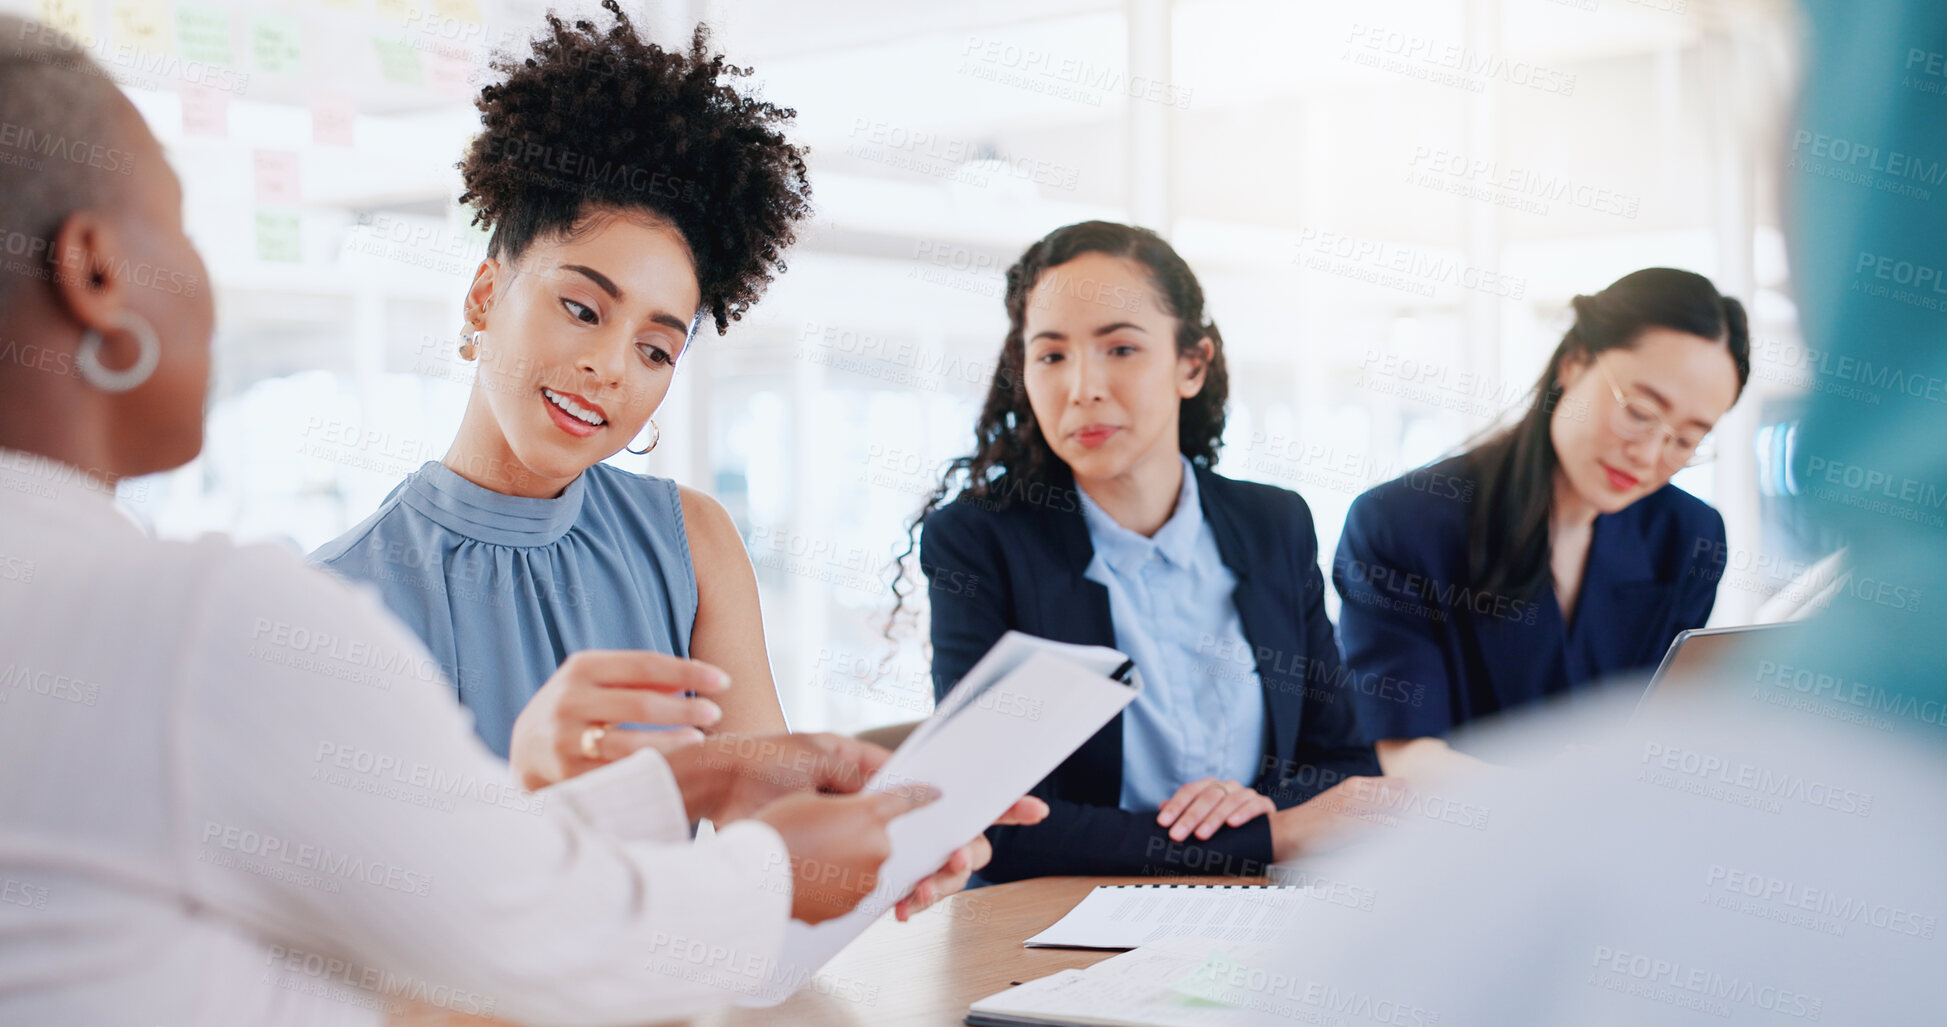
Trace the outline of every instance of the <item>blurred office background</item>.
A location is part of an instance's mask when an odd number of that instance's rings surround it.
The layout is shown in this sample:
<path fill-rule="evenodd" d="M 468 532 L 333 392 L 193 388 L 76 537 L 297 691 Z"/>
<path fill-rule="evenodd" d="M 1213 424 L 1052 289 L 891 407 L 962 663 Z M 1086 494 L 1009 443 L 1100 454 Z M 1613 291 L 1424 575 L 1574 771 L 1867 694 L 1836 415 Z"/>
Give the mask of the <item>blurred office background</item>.
<path fill-rule="evenodd" d="M 849 730 L 920 717 L 931 705 L 920 619 L 884 640 L 891 564 L 943 461 L 963 452 L 1005 328 L 1001 274 L 1027 243 L 1058 225 L 1096 217 L 1159 229 L 1199 272 L 1230 350 L 1233 398 L 1221 472 L 1297 488 L 1315 509 L 1326 572 L 1347 504 L 1364 488 L 1453 451 L 1521 402 L 1567 323 L 1568 300 L 1643 265 L 1702 271 L 1751 308 L 1756 369 L 1747 395 L 1715 435 L 1716 460 L 1677 479 L 1725 513 L 1732 550 L 1714 621 L 1744 623 L 1832 544 L 1806 535 L 1780 510 L 1794 414 L 1818 356 L 1799 345 L 1776 212 L 1793 28 L 1783 3 L 1743 0 L 994 0 L 968 5 L 880 0 L 649 0 L 624 7 L 667 42 L 701 19 L 772 100 L 798 110 L 796 140 L 809 145 L 817 214 L 768 297 L 723 339 L 706 332 L 680 366 L 653 455 L 614 461 L 711 491 L 733 512 L 758 566 L 775 677 L 794 727 Z M 366 517 L 400 478 L 447 448 L 472 377 L 455 353 L 463 291 L 483 251 L 453 167 L 477 122 L 470 102 L 492 50 L 524 47 L 546 0 L 291 0 L 230 6 L 162 0 L 5 0 L 4 6 L 76 30 L 137 100 L 185 181 L 187 225 L 208 260 L 220 310 L 209 442 L 200 461 L 129 491 L 139 514 L 169 536 L 219 530 L 309 550 Z"/>

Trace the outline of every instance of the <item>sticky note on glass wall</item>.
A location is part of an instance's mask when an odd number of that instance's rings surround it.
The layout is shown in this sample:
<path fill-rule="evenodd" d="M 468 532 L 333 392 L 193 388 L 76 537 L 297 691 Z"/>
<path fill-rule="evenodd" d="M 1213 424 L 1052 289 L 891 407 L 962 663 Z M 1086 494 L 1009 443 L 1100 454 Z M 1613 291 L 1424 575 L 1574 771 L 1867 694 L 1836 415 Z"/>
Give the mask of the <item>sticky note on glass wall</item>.
<path fill-rule="evenodd" d="M 171 29 L 169 13 L 163 0 L 114 0 L 110 8 L 112 36 L 116 44 L 151 53 L 165 53 L 174 51 L 174 35 Z"/>
<path fill-rule="evenodd" d="M 432 10 L 439 18 L 453 21 L 477 24 L 481 21 L 481 11 L 477 0 L 432 0 Z"/>
<path fill-rule="evenodd" d="M 255 214 L 258 259 L 262 261 L 296 263 L 302 261 L 299 216 L 293 212 L 258 209 Z"/>
<path fill-rule="evenodd" d="M 261 204 L 297 205 L 302 201 L 299 174 L 299 156 L 295 151 L 273 150 L 256 150 L 253 155 L 257 201 Z"/>
<path fill-rule="evenodd" d="M 209 86 L 185 82 L 179 87 L 184 133 L 188 135 L 227 137 L 228 93 Z"/>
<path fill-rule="evenodd" d="M 227 67 L 232 63 L 229 11 L 223 8 L 189 4 L 177 7 L 176 22 L 179 52 L 187 60 Z"/>
<path fill-rule="evenodd" d="M 457 99 L 468 97 L 472 90 L 474 69 L 471 62 L 456 54 L 436 50 L 429 54 L 430 84 L 442 95 Z"/>
<path fill-rule="evenodd" d="M 348 96 L 336 93 L 314 92 L 310 99 L 314 144 L 350 147 L 355 145 L 354 126 L 356 115 L 355 102 Z"/>
<path fill-rule="evenodd" d="M 251 51 L 254 66 L 267 73 L 282 75 L 296 75 L 302 70 L 302 55 L 301 32 L 297 19 L 287 14 L 254 14 L 251 25 Z"/>
<path fill-rule="evenodd" d="M 396 84 L 417 85 L 424 81 L 418 54 L 407 42 L 376 36 L 373 41 L 377 52 L 380 71 L 385 80 Z"/>
<path fill-rule="evenodd" d="M 86 45 L 91 44 L 94 38 L 93 12 L 94 8 L 93 0 L 40 0 L 38 7 L 38 20 L 43 24 L 67 34 Z"/>

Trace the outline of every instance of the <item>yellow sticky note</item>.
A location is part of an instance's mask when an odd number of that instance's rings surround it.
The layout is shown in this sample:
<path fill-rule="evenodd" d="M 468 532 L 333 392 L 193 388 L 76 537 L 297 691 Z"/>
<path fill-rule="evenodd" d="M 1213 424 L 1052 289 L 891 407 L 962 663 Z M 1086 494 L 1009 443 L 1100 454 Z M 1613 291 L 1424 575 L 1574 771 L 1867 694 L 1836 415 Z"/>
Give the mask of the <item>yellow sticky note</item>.
<path fill-rule="evenodd" d="M 139 50 L 155 53 L 174 52 L 175 44 L 169 13 L 162 0 L 114 0 L 110 9 L 112 37 L 117 44 L 131 46 Z"/>
<path fill-rule="evenodd" d="M 377 17 L 406 24 L 414 10 L 414 6 L 411 0 L 375 0 L 374 13 Z"/>
<path fill-rule="evenodd" d="M 258 258 L 263 261 L 296 263 L 302 260 L 299 219 L 296 213 L 258 209 L 255 216 Z"/>
<path fill-rule="evenodd" d="M 38 19 L 41 23 L 71 36 L 85 46 L 92 46 L 94 39 L 93 11 L 94 7 L 92 0 L 39 0 Z"/>
<path fill-rule="evenodd" d="M 477 24 L 482 20 L 480 8 L 477 0 L 432 0 L 432 10 L 439 18 L 466 23 Z"/>

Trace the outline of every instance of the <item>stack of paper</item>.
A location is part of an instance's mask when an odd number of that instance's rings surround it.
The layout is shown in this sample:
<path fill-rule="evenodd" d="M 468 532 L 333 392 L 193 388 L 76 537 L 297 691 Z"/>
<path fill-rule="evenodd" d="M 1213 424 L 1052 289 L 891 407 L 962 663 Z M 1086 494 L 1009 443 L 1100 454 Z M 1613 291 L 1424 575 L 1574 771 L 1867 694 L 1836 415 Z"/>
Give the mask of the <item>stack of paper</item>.
<path fill-rule="evenodd" d="M 1265 943 L 1276 940 L 1308 897 L 1305 889 L 1297 887 L 1230 885 L 1166 885 L 1098 886 L 1061 920 L 1024 943 L 1030 947 L 1129 949 L 1176 937 L 1191 937 L 1214 941 Z"/>

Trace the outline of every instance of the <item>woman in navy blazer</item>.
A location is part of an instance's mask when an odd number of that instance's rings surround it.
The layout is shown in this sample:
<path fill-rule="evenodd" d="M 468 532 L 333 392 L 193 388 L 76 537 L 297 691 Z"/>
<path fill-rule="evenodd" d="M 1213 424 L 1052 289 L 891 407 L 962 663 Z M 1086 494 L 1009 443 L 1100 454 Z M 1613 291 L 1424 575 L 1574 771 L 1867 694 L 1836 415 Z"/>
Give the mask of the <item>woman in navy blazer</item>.
<path fill-rule="evenodd" d="M 1288 490 L 1226 479 L 1210 470 L 1222 430 L 1226 384 L 1220 336 L 1204 315 L 1202 291 L 1182 259 L 1154 232 L 1092 221 L 1058 230 L 1030 248 L 1008 274 L 1010 329 L 977 431 L 978 452 L 957 461 L 918 519 L 921 570 L 929 580 L 934 681 L 941 698 L 1008 629 L 1061 641 L 1123 648 L 1145 677 L 1145 692 L 1035 788 L 1052 811 L 1040 826 L 994 828 L 991 882 L 1054 874 L 1254 874 L 1331 834 L 1335 811 L 1373 799 L 1347 779 L 1378 773 L 1377 760 L 1356 725 L 1324 600 L 1313 521 L 1304 500 Z M 965 484 L 952 502 L 940 505 L 955 482 Z M 1336 786 L 1330 800 L 1305 804 Z"/>
<path fill-rule="evenodd" d="M 1335 559 L 1334 581 L 1342 596 L 1341 629 L 1347 664 L 1374 687 L 1356 690 L 1360 719 L 1389 773 L 1407 773 L 1448 760 L 1447 735 L 1462 725 L 1621 673 L 1654 666 L 1680 630 L 1705 625 L 1726 560 L 1724 522 L 1714 509 L 1668 482 L 1675 471 L 1698 460 L 1703 438 L 1736 401 L 1749 374 L 1749 344 L 1743 308 L 1701 276 L 1670 268 L 1632 272 L 1596 295 L 1575 298 L 1576 319 L 1546 366 L 1529 409 L 1517 424 L 1464 454 L 1382 484 L 1353 502 Z"/>

